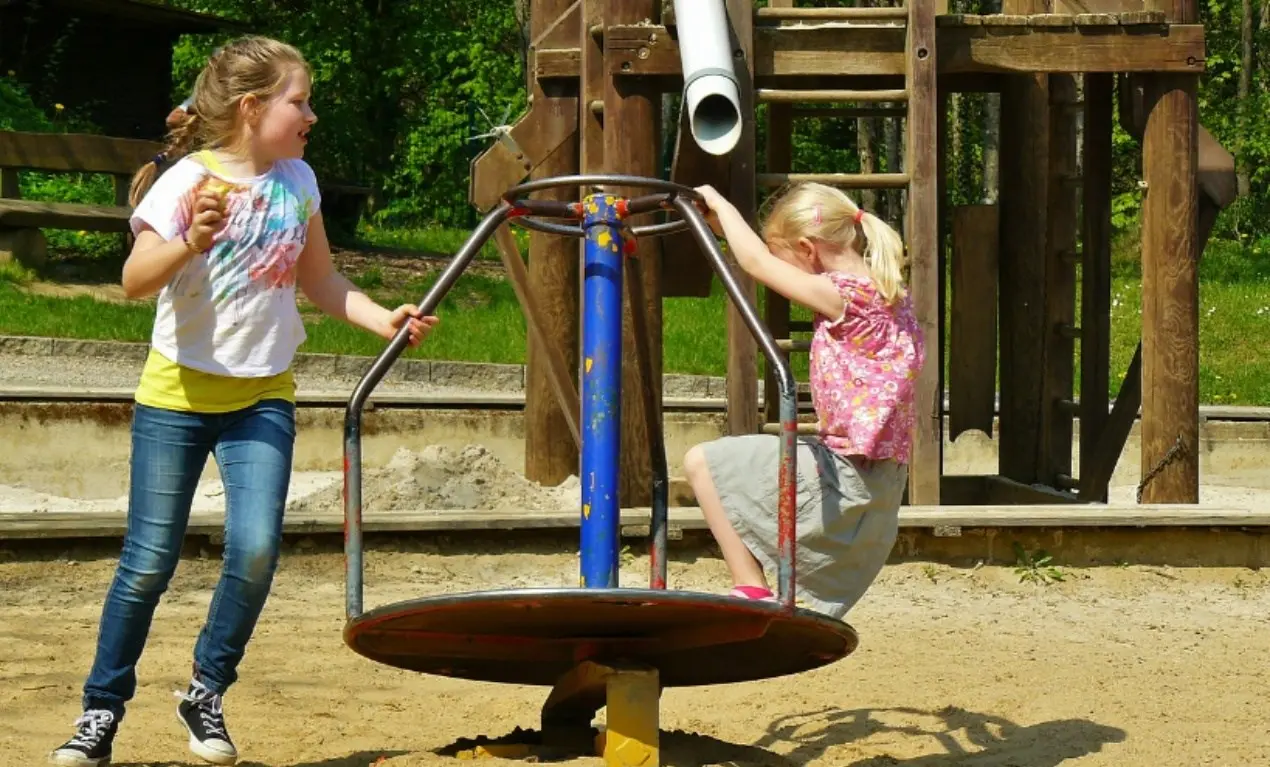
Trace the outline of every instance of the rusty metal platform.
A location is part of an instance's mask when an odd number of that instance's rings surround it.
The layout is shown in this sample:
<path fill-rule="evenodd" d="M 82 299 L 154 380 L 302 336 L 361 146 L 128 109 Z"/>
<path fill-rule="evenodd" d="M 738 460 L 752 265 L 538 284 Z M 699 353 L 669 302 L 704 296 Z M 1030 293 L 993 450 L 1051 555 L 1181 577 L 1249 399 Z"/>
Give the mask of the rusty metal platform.
<path fill-rule="evenodd" d="M 701 593 L 630 588 L 592 589 L 520 589 L 446 595 L 390 604 L 364 613 L 346 623 L 343 637 L 350 648 L 372 661 L 404 669 L 477 681 L 551 686 L 583 660 L 635 663 L 658 670 L 663 688 L 751 681 L 804 672 L 833 663 L 850 654 L 858 645 L 857 633 L 847 624 L 807 610 L 784 611 L 779 605 Z"/>

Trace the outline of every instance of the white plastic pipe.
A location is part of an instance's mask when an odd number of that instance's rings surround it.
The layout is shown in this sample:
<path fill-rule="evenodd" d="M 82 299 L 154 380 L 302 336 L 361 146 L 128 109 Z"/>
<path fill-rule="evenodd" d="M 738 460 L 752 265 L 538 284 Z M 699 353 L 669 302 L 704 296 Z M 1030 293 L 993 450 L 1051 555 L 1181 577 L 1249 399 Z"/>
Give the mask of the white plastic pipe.
<path fill-rule="evenodd" d="M 733 66 L 732 49 L 724 0 L 673 0 L 684 81 L 684 106 L 688 110 L 690 127 L 693 138 L 704 151 L 714 155 L 726 155 L 736 146 L 742 131 L 739 89 Z"/>

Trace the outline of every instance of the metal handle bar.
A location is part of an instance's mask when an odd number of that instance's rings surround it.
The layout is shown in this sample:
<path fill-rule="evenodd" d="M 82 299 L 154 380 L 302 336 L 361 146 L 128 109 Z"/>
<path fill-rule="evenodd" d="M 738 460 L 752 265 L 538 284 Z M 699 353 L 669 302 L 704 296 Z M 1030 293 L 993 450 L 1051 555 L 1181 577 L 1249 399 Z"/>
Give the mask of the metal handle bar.
<path fill-rule="evenodd" d="M 796 482 L 797 396 L 796 383 L 788 363 L 779 350 L 771 333 L 759 318 L 755 308 L 743 293 L 700 209 L 686 199 L 679 197 L 673 203 L 689 226 L 702 250 L 714 266 L 733 304 L 740 314 L 744 323 L 756 340 L 776 379 L 780 400 L 780 457 L 778 479 L 778 598 L 783 607 L 792 612 L 795 604 L 796 562 Z"/>
<path fill-rule="evenodd" d="M 665 180 L 615 174 L 562 176 L 537 180 L 508 189 L 501 198 L 513 207 L 513 222 L 525 228 L 558 235 L 583 238 L 585 233 L 581 225 L 570 225 L 541 220 L 541 217 L 582 220 L 581 203 L 572 203 L 555 200 L 535 200 L 527 197 L 535 192 L 564 187 L 599 187 L 610 186 L 655 189 L 658 193 L 628 199 L 625 204 L 625 215 L 631 216 L 663 210 L 674 210 L 674 200 L 687 197 L 699 205 L 703 204 L 701 195 L 690 187 Z M 633 237 L 657 237 L 688 230 L 689 224 L 681 218 L 673 221 L 633 227 L 632 232 Z"/>

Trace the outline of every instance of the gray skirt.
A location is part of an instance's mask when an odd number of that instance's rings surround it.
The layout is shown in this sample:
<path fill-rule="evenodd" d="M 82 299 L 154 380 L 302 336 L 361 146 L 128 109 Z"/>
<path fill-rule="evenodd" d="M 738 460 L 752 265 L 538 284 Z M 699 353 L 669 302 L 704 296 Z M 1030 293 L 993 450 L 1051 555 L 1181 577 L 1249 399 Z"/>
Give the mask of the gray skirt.
<path fill-rule="evenodd" d="M 797 444 L 796 599 L 810 609 L 839 619 L 848 612 L 868 589 L 886 563 L 898 534 L 898 511 L 907 483 L 907 466 L 893 461 L 869 461 L 841 456 L 814 438 L 799 437 Z M 772 435 L 746 435 L 719 439 L 702 446 L 709 470 L 727 515 L 737 533 L 772 579 L 777 569 L 779 437 Z"/>

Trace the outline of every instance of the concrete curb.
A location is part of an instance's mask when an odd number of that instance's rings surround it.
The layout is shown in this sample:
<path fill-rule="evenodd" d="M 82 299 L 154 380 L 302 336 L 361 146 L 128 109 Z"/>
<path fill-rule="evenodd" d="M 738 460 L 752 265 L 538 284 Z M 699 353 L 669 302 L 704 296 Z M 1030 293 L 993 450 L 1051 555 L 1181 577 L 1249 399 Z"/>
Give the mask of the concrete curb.
<path fill-rule="evenodd" d="M 520 393 L 525 391 L 526 369 L 523 365 L 411 359 L 401 359 L 394 364 L 384 380 L 398 382 L 413 382 L 434 386 L 494 392 Z M 59 357 L 79 359 L 107 359 L 117 362 L 143 364 L 149 349 L 148 343 L 53 338 L 49 337 L 0 335 L 0 355 Z M 366 356 L 298 353 L 293 368 L 298 379 L 314 378 L 359 379 L 374 360 Z M 668 374 L 663 376 L 663 396 L 669 398 L 709 399 L 726 397 L 726 379 L 722 377 Z"/>

